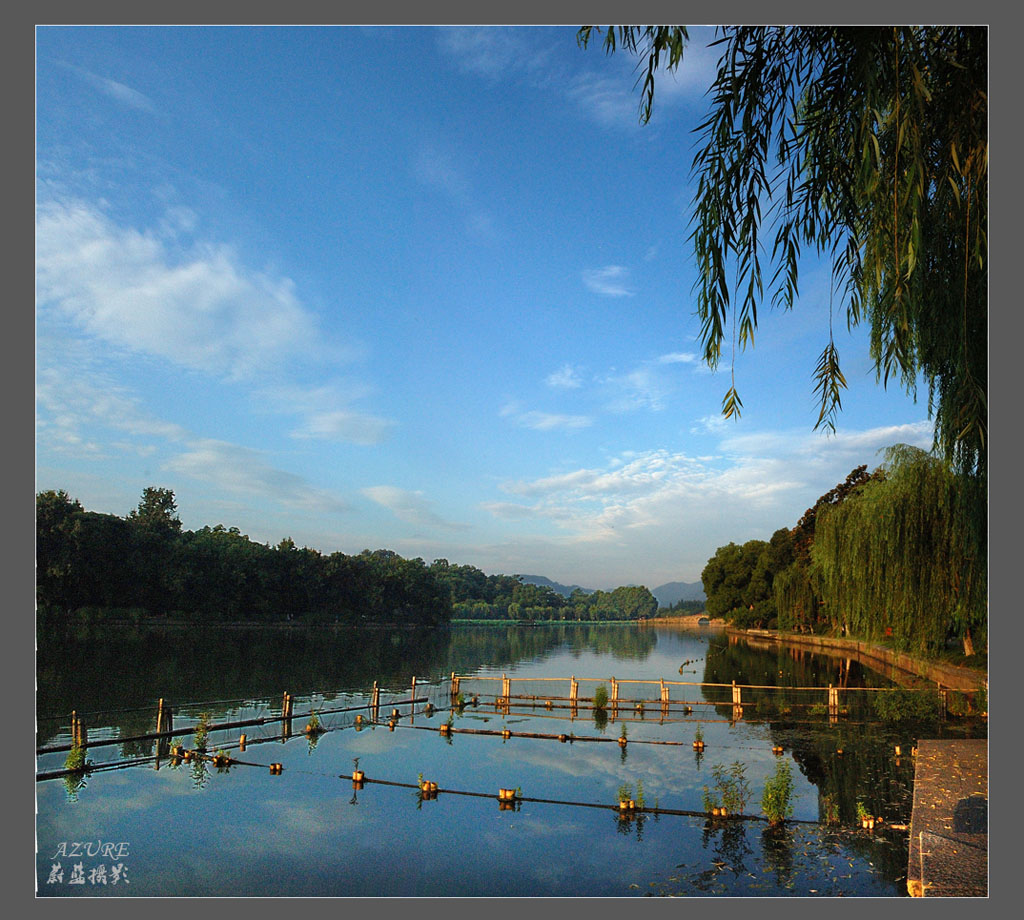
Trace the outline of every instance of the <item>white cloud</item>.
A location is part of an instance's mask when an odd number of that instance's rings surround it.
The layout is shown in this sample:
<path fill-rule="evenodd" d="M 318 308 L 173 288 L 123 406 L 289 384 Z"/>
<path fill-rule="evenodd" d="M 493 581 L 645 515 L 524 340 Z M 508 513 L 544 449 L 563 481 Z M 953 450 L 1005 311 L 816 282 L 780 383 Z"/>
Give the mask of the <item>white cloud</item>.
<path fill-rule="evenodd" d="M 587 115 L 603 126 L 616 128 L 637 127 L 639 110 L 639 97 L 633 92 L 633 84 L 626 75 L 599 73 L 591 71 L 576 76 L 572 79 L 565 92 L 568 99 L 579 106 Z"/>
<path fill-rule="evenodd" d="M 291 433 L 292 437 L 341 441 L 363 445 L 371 445 L 378 444 L 385 440 L 395 425 L 394 421 L 343 409 L 312 413 L 306 418 L 302 425 Z"/>
<path fill-rule="evenodd" d="M 625 285 L 625 280 L 629 269 L 618 265 L 610 265 L 599 269 L 589 269 L 582 272 L 582 278 L 585 285 L 592 292 L 611 297 L 633 296 L 634 292 Z"/>
<path fill-rule="evenodd" d="M 572 365 L 566 364 L 558 370 L 549 375 L 546 380 L 547 385 L 554 388 L 562 388 L 574 389 L 582 387 L 582 380 L 579 373 Z"/>
<path fill-rule="evenodd" d="M 804 509 L 846 477 L 850 470 L 865 462 L 871 469 L 880 463 L 879 449 L 901 441 L 926 446 L 931 442 L 931 422 L 838 433 L 835 437 L 799 432 L 768 432 L 724 439 L 718 456 L 692 456 L 682 451 L 656 450 L 623 453 L 598 467 L 573 469 L 534 479 L 505 482 L 501 490 L 524 501 L 495 501 L 482 507 L 501 520 L 533 520 L 539 529 L 548 523 L 563 535 L 546 537 L 562 567 L 578 572 L 577 581 L 589 570 L 613 581 L 616 569 L 625 573 L 642 557 L 647 568 L 661 568 L 673 578 L 693 578 L 718 546 L 755 537 L 765 539 L 778 528 L 794 526 Z"/>
<path fill-rule="evenodd" d="M 362 494 L 389 510 L 402 521 L 419 526 L 438 527 L 449 529 L 461 529 L 462 525 L 445 520 L 433 510 L 433 503 L 424 498 L 421 492 L 414 492 L 387 485 L 379 485 L 362 489 Z"/>
<path fill-rule="evenodd" d="M 505 83 L 522 78 L 538 89 L 555 79 L 549 71 L 554 62 L 551 44 L 545 42 L 545 30 L 502 27 L 444 27 L 436 31 L 439 49 L 451 58 L 462 71 Z"/>
<path fill-rule="evenodd" d="M 660 356 L 657 360 L 658 364 L 669 364 L 682 363 L 693 364 L 698 360 L 696 355 L 692 353 L 671 353 Z"/>
<path fill-rule="evenodd" d="M 99 76 L 81 67 L 65 62 L 58 62 L 67 69 L 72 71 L 97 90 L 124 105 L 138 110 L 152 113 L 156 110 L 153 102 L 144 94 L 124 84 L 111 79 Z"/>
<path fill-rule="evenodd" d="M 53 311 L 93 337 L 127 351 L 160 357 L 177 365 L 236 380 L 256 378 L 296 360 L 326 354 L 319 337 L 316 317 L 299 302 L 291 280 L 248 271 L 229 246 L 196 244 L 184 253 L 172 248 L 160 233 L 119 226 L 97 209 L 87 205 L 50 203 L 40 206 L 37 222 L 37 289 L 40 311 Z"/>
<path fill-rule="evenodd" d="M 137 439 L 157 438 L 165 441 L 180 442 L 187 440 L 190 434 L 182 426 L 153 417 L 142 408 L 142 401 L 127 389 L 118 385 L 106 375 L 90 370 L 84 361 L 75 360 L 72 346 L 63 356 L 68 360 L 60 369 L 47 362 L 53 357 L 42 349 L 36 384 L 37 405 L 41 412 L 37 424 L 38 440 L 40 444 L 65 453 L 97 453 L 96 445 L 83 439 L 82 432 L 86 430 L 93 432 L 102 427 L 127 433 Z M 121 448 L 115 441 L 109 447 L 144 453 L 152 451 L 152 445 L 133 442 Z"/>
<path fill-rule="evenodd" d="M 567 430 L 578 430 L 593 425 L 593 420 L 590 416 L 550 413 L 536 410 L 526 411 L 520 411 L 517 404 L 512 403 L 504 407 L 500 412 L 501 416 L 512 418 L 518 426 L 540 431 L 548 431 L 560 429 Z"/>
<path fill-rule="evenodd" d="M 161 470 L 188 476 L 196 480 L 212 484 L 222 490 L 252 499 L 266 499 L 294 508 L 310 511 L 337 513 L 350 511 L 349 505 L 332 493 L 315 487 L 302 477 L 269 465 L 260 451 L 212 439 L 201 439 L 192 442 L 187 450 L 162 464 Z"/>

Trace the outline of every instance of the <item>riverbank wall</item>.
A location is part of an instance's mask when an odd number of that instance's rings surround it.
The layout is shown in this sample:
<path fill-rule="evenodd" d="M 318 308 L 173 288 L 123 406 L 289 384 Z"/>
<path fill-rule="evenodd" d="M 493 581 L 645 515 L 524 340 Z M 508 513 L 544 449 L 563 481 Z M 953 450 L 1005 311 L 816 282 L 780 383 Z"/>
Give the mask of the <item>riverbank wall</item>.
<path fill-rule="evenodd" d="M 727 634 L 739 636 L 756 645 L 759 639 L 766 647 L 780 644 L 804 648 L 833 657 L 852 658 L 897 682 L 916 677 L 932 681 L 940 688 L 966 691 L 983 689 L 988 691 L 988 679 L 986 674 L 972 669 L 925 659 L 869 642 L 853 639 L 783 632 L 775 630 L 745 630 L 726 627 Z"/>

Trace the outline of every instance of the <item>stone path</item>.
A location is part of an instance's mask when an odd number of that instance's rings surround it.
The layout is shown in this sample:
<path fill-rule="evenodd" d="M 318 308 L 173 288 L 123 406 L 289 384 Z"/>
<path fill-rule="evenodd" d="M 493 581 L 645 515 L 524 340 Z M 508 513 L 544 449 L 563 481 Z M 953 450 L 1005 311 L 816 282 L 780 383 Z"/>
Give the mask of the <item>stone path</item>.
<path fill-rule="evenodd" d="M 988 782 L 987 739 L 972 740 L 919 740 L 916 761 L 907 882 L 911 896 L 939 897 L 984 897 L 988 895 Z"/>

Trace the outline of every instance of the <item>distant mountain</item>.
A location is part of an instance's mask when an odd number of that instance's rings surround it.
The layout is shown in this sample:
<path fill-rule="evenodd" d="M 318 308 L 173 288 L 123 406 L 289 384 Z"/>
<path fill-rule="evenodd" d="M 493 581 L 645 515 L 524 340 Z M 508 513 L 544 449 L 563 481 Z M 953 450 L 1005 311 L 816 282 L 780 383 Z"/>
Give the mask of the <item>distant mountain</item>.
<path fill-rule="evenodd" d="M 593 593 L 592 589 L 585 589 L 577 585 L 567 586 L 553 581 L 543 576 L 527 575 L 521 575 L 522 581 L 525 583 L 549 588 L 567 598 L 571 595 L 574 590 L 579 589 L 588 594 Z"/>
<path fill-rule="evenodd" d="M 679 582 L 669 582 L 651 590 L 658 602 L 661 607 L 667 607 L 682 600 L 693 601 L 705 601 L 706 598 L 702 582 L 691 583 Z"/>

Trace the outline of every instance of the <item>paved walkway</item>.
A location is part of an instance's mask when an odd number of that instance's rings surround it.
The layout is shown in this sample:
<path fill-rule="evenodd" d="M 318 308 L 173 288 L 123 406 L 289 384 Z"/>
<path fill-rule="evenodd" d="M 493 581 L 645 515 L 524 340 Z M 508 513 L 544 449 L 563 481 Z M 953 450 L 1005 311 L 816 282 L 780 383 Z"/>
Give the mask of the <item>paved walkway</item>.
<path fill-rule="evenodd" d="M 972 740 L 919 740 L 916 761 L 907 882 L 911 896 L 942 897 L 984 897 L 988 895 L 988 782 L 987 739 Z"/>

